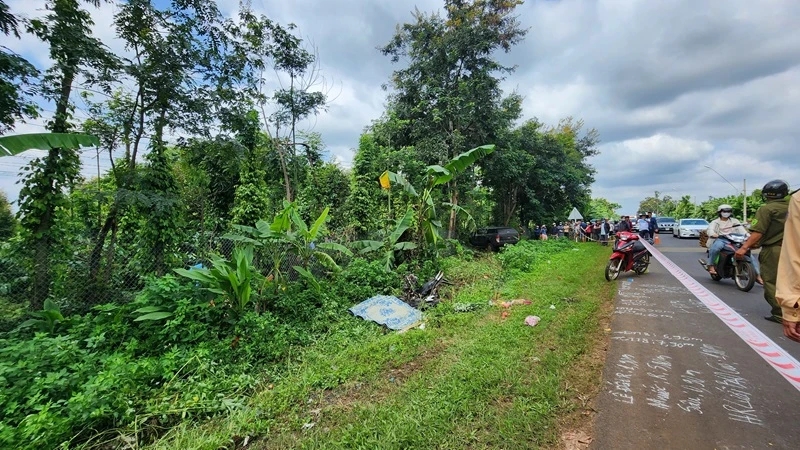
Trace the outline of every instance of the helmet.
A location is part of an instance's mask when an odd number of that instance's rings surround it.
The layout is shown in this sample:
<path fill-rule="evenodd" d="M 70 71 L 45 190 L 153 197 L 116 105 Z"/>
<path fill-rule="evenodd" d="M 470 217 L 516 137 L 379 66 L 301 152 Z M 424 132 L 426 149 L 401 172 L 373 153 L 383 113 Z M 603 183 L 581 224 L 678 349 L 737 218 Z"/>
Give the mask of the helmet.
<path fill-rule="evenodd" d="M 725 210 L 726 210 L 729 212 L 731 212 L 733 208 L 732 207 L 731 205 L 725 204 L 720 204 L 717 209 L 717 213 L 719 213 Z"/>
<path fill-rule="evenodd" d="M 782 199 L 788 195 L 789 190 L 789 186 L 787 182 L 783 180 L 778 179 L 767 182 L 764 186 L 762 190 L 762 197 L 766 199 Z"/>

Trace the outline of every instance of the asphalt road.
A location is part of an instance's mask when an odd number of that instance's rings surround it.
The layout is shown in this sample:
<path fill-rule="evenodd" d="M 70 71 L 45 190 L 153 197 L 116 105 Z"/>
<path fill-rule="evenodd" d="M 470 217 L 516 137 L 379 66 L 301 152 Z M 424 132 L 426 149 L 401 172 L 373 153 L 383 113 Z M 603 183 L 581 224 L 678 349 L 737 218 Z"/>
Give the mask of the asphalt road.
<path fill-rule="evenodd" d="M 639 277 L 631 272 L 622 274 L 618 280 L 619 290 L 609 332 L 610 340 L 603 376 L 603 387 L 595 405 L 596 412 L 592 449 L 800 449 L 800 392 L 715 315 L 654 258 L 648 272 Z M 796 359 L 800 359 L 800 345 L 783 337 L 781 326 L 763 319 L 769 310 L 759 284 L 748 293 L 738 291 L 732 280 L 713 281 L 696 260 L 705 256 L 696 239 L 679 240 L 663 233 L 658 250 Z M 604 268 L 598 268 L 596 275 L 602 277 Z"/>

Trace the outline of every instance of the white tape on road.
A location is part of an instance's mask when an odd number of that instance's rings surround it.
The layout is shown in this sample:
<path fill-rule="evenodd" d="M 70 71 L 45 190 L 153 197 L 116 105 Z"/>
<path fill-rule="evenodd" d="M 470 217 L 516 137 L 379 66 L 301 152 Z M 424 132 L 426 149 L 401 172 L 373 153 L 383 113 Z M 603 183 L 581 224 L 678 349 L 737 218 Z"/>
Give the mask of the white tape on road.
<path fill-rule="evenodd" d="M 800 363 L 779 346 L 726 304 L 713 293 L 699 283 L 648 242 L 641 240 L 652 255 L 657 260 L 701 302 L 754 350 L 797 389 L 800 390 Z"/>

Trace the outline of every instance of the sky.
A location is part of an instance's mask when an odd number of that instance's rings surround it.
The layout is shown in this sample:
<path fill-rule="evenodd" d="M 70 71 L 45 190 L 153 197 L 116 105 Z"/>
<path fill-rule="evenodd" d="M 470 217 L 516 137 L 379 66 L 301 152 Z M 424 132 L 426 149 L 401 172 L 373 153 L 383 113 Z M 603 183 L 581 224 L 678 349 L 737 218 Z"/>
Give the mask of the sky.
<path fill-rule="evenodd" d="M 591 162 L 597 171 L 591 194 L 623 205 L 618 214 L 636 213 L 640 200 L 657 192 L 677 198 L 689 194 L 696 202 L 762 187 L 769 179 L 784 179 L 795 189 L 800 188 L 800 14 L 800 2 L 793 0 L 674 0 L 667 2 L 640 0 L 527 0 L 517 10 L 522 27 L 530 29 L 524 41 L 497 58 L 518 68 L 502 82 L 506 93 L 516 91 L 524 97 L 523 115 L 553 125 L 566 116 L 584 120 L 586 128 L 597 128 L 602 142 Z M 327 111 L 303 125 L 304 129 L 321 133 L 329 159 L 349 167 L 363 128 L 383 114 L 387 93 L 380 88 L 401 65 L 393 63 L 376 49 L 390 41 L 397 25 L 412 21 L 414 6 L 424 12 L 442 11 L 443 1 L 331 0 L 252 0 L 252 8 L 283 24 L 295 23 L 299 34 L 319 52 L 320 73 L 331 102 Z M 124 51 L 110 24 L 116 7 L 106 3 L 93 12 L 95 35 L 119 53 Z M 29 35 L 4 44 L 40 67 L 48 66 L 47 47 Z M 4 157 L 0 163 L 0 187 L 14 200 L 20 188 L 15 183 L 19 165 L 33 158 L 27 153 L 20 158 Z M 33 18 L 42 14 L 44 1 L 7 0 L 12 12 Z M 94 149 L 84 152 L 84 174 L 90 176 L 98 170 Z M 42 132 L 43 120 L 18 126 L 16 132 Z M 218 2 L 225 14 L 234 15 L 238 1 Z M 108 169 L 108 160 L 101 155 L 100 170 Z"/>

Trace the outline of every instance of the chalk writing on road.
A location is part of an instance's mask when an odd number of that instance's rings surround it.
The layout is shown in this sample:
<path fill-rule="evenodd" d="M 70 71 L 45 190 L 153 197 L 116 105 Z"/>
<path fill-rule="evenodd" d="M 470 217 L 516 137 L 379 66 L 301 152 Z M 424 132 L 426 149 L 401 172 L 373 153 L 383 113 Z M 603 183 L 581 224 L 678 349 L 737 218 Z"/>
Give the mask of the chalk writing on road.
<path fill-rule="evenodd" d="M 736 366 L 736 362 L 728 362 L 728 357 L 723 349 L 709 344 L 702 344 L 701 354 L 704 358 L 714 377 L 714 389 L 723 395 L 722 400 L 723 406 L 727 413 L 729 419 L 755 425 L 763 425 L 764 421 L 761 415 L 756 409 L 752 401 L 753 395 L 752 391 L 753 386 L 741 373 Z"/>
<path fill-rule="evenodd" d="M 702 339 L 669 334 L 622 330 L 614 332 L 611 339 L 674 348 L 690 348 L 697 351 L 702 358 L 701 367 L 683 367 L 681 372 L 673 373 L 673 357 L 668 355 L 657 355 L 640 365 L 633 353 L 624 353 L 615 364 L 612 381 L 607 381 L 608 393 L 618 402 L 632 404 L 637 396 L 641 396 L 647 405 L 667 412 L 674 407 L 688 414 L 704 414 L 703 408 L 708 408 L 710 402 L 716 408 L 721 408 L 729 420 L 760 426 L 764 424 L 763 416 L 753 403 L 753 384 L 742 375 L 735 362 L 729 360 L 728 356 L 722 348 L 702 342 Z"/>
<path fill-rule="evenodd" d="M 629 404 L 633 404 L 634 400 L 631 382 L 633 376 L 639 366 L 634 356 L 627 354 L 623 354 L 615 365 L 616 372 L 612 381 L 607 381 L 607 384 L 610 385 L 609 393 L 616 401 Z"/>
<path fill-rule="evenodd" d="M 674 318 L 674 311 L 670 310 L 664 310 L 647 308 L 635 307 L 615 307 L 615 313 L 617 314 L 634 315 L 643 317 L 662 318 Z"/>

